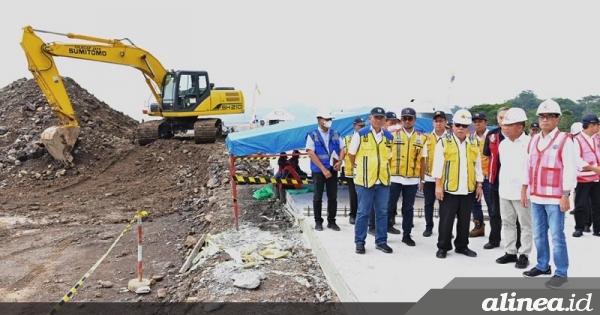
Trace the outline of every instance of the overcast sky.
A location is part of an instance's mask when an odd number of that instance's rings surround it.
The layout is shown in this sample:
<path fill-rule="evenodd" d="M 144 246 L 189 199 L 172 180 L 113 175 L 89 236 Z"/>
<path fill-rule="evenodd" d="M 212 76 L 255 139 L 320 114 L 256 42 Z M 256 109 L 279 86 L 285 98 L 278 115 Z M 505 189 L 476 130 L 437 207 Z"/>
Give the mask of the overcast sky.
<path fill-rule="evenodd" d="M 398 110 L 407 105 L 411 98 L 426 99 L 436 103 L 466 106 L 484 103 L 498 103 L 514 97 L 524 90 L 533 90 L 540 98 L 563 97 L 575 100 L 590 94 L 600 94 L 600 1 L 333 1 L 202 0 L 181 1 L 130 0 L 78 1 L 34 1 L 22 0 L 3 6 L 0 22 L 2 50 L 0 81 L 2 87 L 21 77 L 31 78 L 24 54 L 19 44 L 24 26 L 64 33 L 69 32 L 107 38 L 129 38 L 138 46 L 149 51 L 168 69 L 207 70 L 216 86 L 232 86 L 245 92 L 248 115 L 251 111 L 255 83 L 263 93 L 255 99 L 258 108 L 307 108 L 321 106 L 353 108 L 376 105 Z M 71 77 L 101 100 L 136 119 L 144 118 L 141 112 L 151 95 L 140 73 L 133 68 L 66 58 L 56 58 L 61 75 Z M 65 37 L 39 34 L 46 41 L 73 42 Z M 456 78 L 453 84 L 449 81 L 453 72 Z"/>

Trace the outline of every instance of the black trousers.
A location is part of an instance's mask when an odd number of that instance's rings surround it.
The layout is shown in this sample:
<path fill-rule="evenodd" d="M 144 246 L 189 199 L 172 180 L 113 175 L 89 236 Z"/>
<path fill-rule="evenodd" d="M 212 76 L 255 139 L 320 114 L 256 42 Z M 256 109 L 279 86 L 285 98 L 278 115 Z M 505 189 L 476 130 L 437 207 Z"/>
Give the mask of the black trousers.
<path fill-rule="evenodd" d="M 600 182 L 591 182 L 589 183 L 577 183 L 575 190 L 575 198 L 574 202 L 575 206 L 574 210 L 575 224 L 575 230 L 583 231 L 585 225 L 593 225 L 593 232 L 600 232 Z M 589 222 L 590 211 L 592 218 L 591 222 Z"/>
<path fill-rule="evenodd" d="M 490 189 L 491 196 L 491 200 L 492 204 L 487 207 L 491 207 L 490 216 L 490 221 L 489 225 L 491 230 L 489 236 L 489 243 L 494 245 L 499 246 L 501 240 L 502 220 L 500 212 L 500 202 L 499 191 L 493 188 Z M 517 232 L 517 236 L 516 245 L 517 249 L 521 247 L 521 231 L 519 222 L 517 219 L 516 226 Z"/>
<path fill-rule="evenodd" d="M 439 232 L 437 247 L 439 249 L 448 251 L 452 249 L 452 236 L 455 218 L 457 219 L 456 236 L 454 243 L 456 250 L 463 250 L 468 248 L 469 240 L 469 231 L 471 219 L 471 210 L 475 197 L 475 192 L 464 195 L 455 195 L 445 192 L 444 195 L 443 200 L 439 201 L 439 221 L 438 234 Z"/>
<path fill-rule="evenodd" d="M 314 186 L 313 204 L 314 212 L 314 218 L 316 223 L 323 223 L 322 212 L 322 199 L 323 193 L 326 187 L 327 199 L 328 199 L 327 208 L 327 219 L 328 223 L 335 223 L 337 210 L 337 203 L 338 177 L 337 171 L 330 170 L 332 176 L 327 180 L 322 172 L 313 172 L 312 174 Z"/>
<path fill-rule="evenodd" d="M 348 187 L 350 204 L 350 212 L 349 216 L 353 218 L 356 218 L 358 204 L 356 188 L 352 177 L 346 177 L 345 179 L 347 183 Z"/>

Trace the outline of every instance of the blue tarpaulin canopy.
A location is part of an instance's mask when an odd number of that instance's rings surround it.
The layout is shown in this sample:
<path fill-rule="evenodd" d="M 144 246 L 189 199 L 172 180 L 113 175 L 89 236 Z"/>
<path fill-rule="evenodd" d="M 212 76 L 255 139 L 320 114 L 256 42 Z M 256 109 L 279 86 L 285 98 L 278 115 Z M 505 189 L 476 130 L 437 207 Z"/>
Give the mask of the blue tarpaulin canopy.
<path fill-rule="evenodd" d="M 226 142 L 227 148 L 230 154 L 237 156 L 244 156 L 261 153 L 266 154 L 277 154 L 292 150 L 300 150 L 305 148 L 306 140 L 306 135 L 317 128 L 317 124 L 316 119 L 312 121 L 302 121 L 296 120 L 239 132 L 234 132 L 227 135 Z M 358 114 L 350 114 L 334 118 L 332 124 L 332 129 L 336 130 L 343 136 L 353 133 L 353 122 L 356 117 L 363 117 L 367 122 L 367 126 L 369 126 L 368 119 L 369 113 Z M 431 119 L 423 118 L 418 118 L 414 129 L 421 132 L 431 132 L 433 128 Z"/>

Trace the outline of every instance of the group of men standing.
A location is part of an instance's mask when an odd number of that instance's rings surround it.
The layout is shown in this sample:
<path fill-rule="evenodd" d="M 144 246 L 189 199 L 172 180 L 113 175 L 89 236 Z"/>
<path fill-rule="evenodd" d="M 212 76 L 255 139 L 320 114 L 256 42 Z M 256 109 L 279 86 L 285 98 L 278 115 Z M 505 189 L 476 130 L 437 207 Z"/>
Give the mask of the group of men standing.
<path fill-rule="evenodd" d="M 556 270 L 547 285 L 555 289 L 567 283 L 568 256 L 564 231 L 565 212 L 570 208 L 569 198 L 571 191 L 575 190 L 576 235 L 582 233 L 586 219 L 585 210 L 592 206 L 594 234 L 600 236 L 600 142 L 598 135 L 598 117 L 589 114 L 582 119 L 583 131 L 576 136 L 557 129 L 561 108 L 554 100 L 545 100 L 537 109 L 538 123 L 531 124 L 529 135 L 524 131 L 528 116 L 521 108 L 501 108 L 497 114 L 499 128 L 488 131 L 486 115 L 461 109 L 454 113 L 450 132 L 446 130 L 447 121 L 445 112 L 437 111 L 433 117 L 433 131 L 426 135 L 415 130 L 416 112 L 411 107 L 403 108 L 399 117 L 379 107 L 372 108 L 369 117 L 370 126 L 360 117 L 354 120 L 354 133 L 343 138 L 331 128 L 332 114 L 327 110 L 317 113 L 319 128 L 308 135 L 306 147 L 311 161 L 315 190 L 313 201 L 316 229 L 322 231 L 321 198 L 326 187 L 328 202 L 328 228 L 340 231 L 335 221 L 337 205 L 337 173 L 345 160 L 345 174 L 350 193 L 350 223 L 354 225 L 355 252 L 364 255 L 367 233 L 375 235 L 375 248 L 385 253 L 392 253 L 393 249 L 387 244 L 388 234 L 402 234 L 402 242 L 409 246 L 416 246 L 412 238 L 414 202 L 418 191 L 423 191 L 426 226 L 422 236 L 431 237 L 434 228 L 433 211 L 435 200 L 439 201 L 439 225 L 436 257 L 444 259 L 450 251 L 476 258 L 476 252 L 469 248 L 469 237 L 485 236 L 481 199 L 485 199 L 490 219 L 489 241 L 483 248 L 488 249 L 499 247 L 502 229 L 505 237 L 504 255 L 495 261 L 500 264 L 515 263 L 516 268 L 525 269 L 529 264 L 529 255 L 534 243 L 537 251 L 537 265 L 523 274 L 526 278 L 552 274 L 548 230 L 553 244 L 553 256 Z M 401 196 L 402 231 L 394 228 L 397 203 Z M 471 217 L 475 227 L 470 231 Z"/>

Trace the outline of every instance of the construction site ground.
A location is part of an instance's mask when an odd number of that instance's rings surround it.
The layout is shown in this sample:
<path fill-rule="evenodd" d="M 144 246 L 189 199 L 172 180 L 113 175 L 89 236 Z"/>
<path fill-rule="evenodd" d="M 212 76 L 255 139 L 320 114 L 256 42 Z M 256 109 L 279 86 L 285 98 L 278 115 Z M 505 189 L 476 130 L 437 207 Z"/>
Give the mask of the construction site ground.
<path fill-rule="evenodd" d="M 143 219 L 143 278 L 152 279 L 151 293 L 138 294 L 127 289 L 129 281 L 138 278 L 137 222 L 133 224 L 68 302 L 97 302 L 146 301 L 165 302 L 307 302 L 319 304 L 339 301 L 327 281 L 314 254 L 303 239 L 302 231 L 284 211 L 284 206 L 274 200 L 258 200 L 252 197 L 257 185 L 239 186 L 239 231 L 235 231 L 232 193 L 229 172 L 229 158 L 223 138 L 212 144 L 198 144 L 184 140 L 159 140 L 146 146 L 136 145 L 134 132 L 137 122 L 104 104 L 69 78 L 64 79 L 82 127 L 80 138 L 73 151 L 75 165 L 66 167 L 55 161 L 39 146 L 39 133 L 58 122 L 33 80 L 21 79 L 0 90 L 0 257 L 0 302 L 58 302 L 105 254 L 141 209 L 149 214 Z M 268 162 L 249 161 L 237 163 L 238 173 L 268 176 Z M 189 260 L 189 268 L 180 269 Z M 198 256 L 191 252 L 199 248 Z"/>

